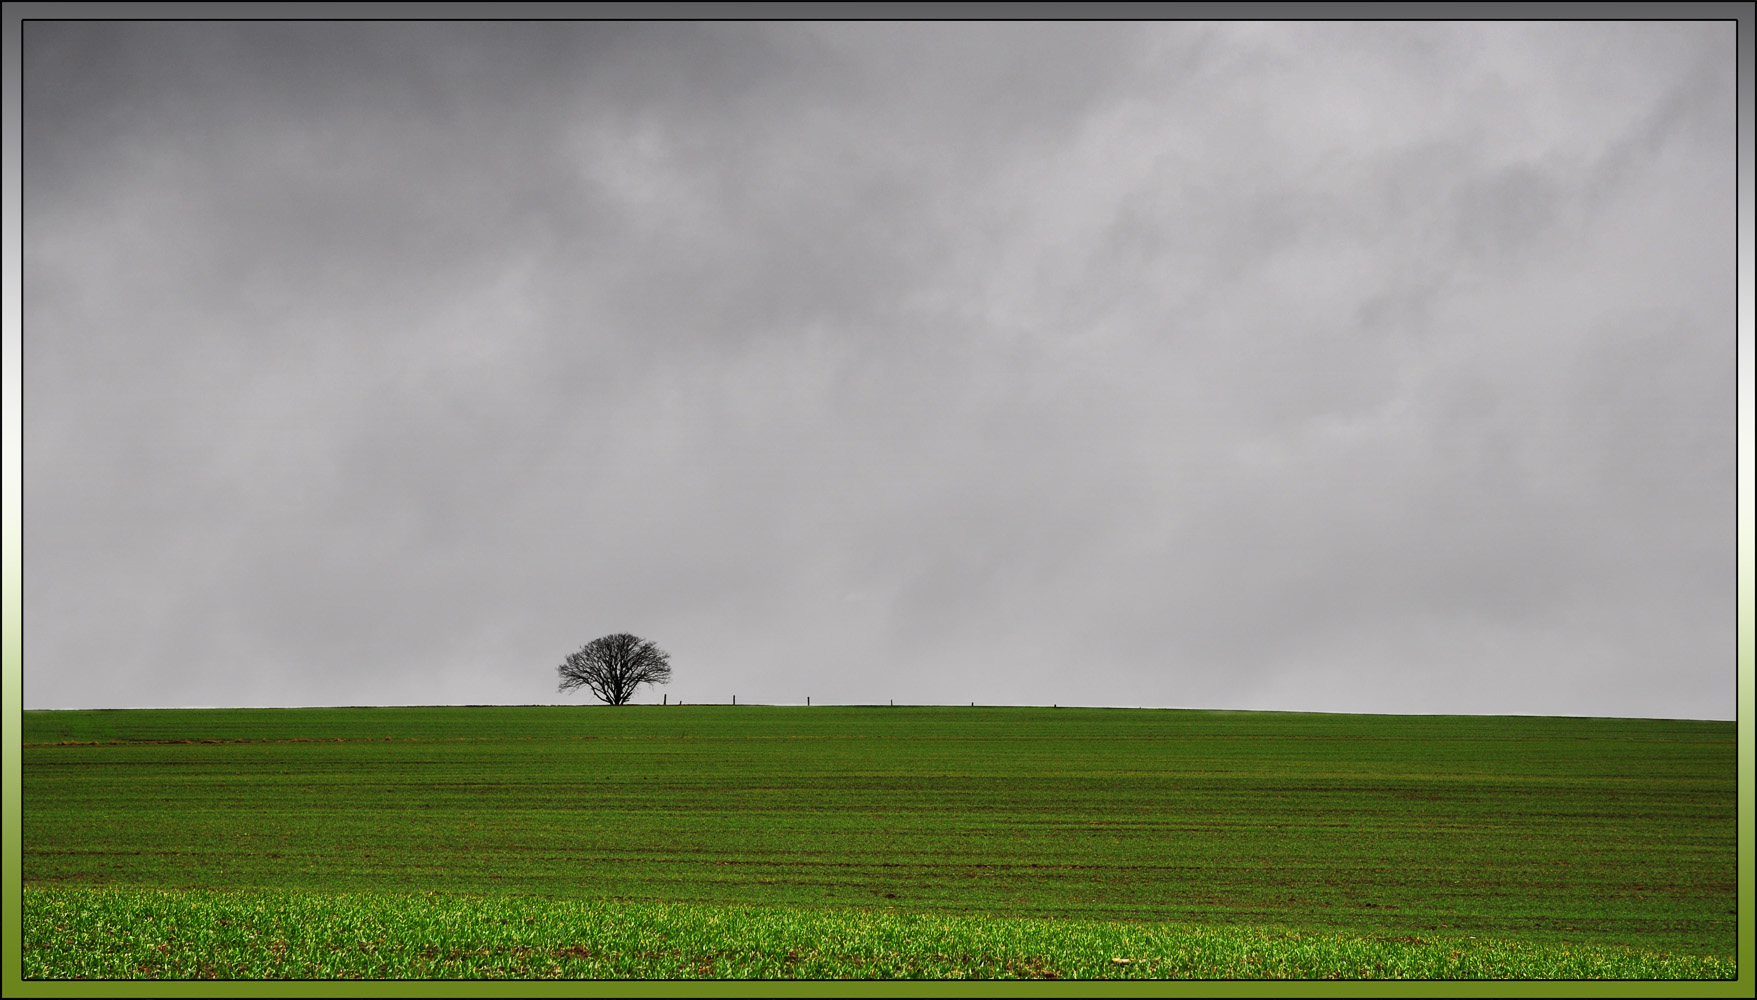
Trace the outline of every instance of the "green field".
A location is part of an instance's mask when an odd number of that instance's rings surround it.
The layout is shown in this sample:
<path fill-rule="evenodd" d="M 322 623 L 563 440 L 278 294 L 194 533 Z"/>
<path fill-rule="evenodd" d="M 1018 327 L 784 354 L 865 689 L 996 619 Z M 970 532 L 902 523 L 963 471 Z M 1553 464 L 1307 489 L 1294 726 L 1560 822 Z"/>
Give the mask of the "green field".
<path fill-rule="evenodd" d="M 1066 929 L 1158 925 L 1294 941 L 1426 945 L 1477 940 L 1558 955 L 1637 953 L 1716 957 L 1729 975 L 1737 925 L 1735 724 L 1716 722 L 1508 717 L 1402 717 L 1093 709 L 684 707 L 398 708 L 24 713 L 22 859 L 27 904 L 68 913 L 123 904 L 92 887 L 179 889 L 146 897 L 173 909 L 206 892 L 244 892 L 270 908 L 369 895 L 388 913 L 412 900 L 467 899 L 476 909 L 515 905 L 539 927 L 551 922 L 529 907 L 683 905 L 677 912 L 758 912 L 821 920 L 1028 918 Z M 26 912 L 26 944 L 79 937 L 76 926 L 50 933 Z M 1521 975 L 1431 965 L 1421 975 Z M 885 974 L 883 963 L 850 966 L 852 975 Z M 1290 964 L 1282 974 L 1322 976 L 1324 971 Z M 973 975 L 1003 974 L 976 961 Z"/>

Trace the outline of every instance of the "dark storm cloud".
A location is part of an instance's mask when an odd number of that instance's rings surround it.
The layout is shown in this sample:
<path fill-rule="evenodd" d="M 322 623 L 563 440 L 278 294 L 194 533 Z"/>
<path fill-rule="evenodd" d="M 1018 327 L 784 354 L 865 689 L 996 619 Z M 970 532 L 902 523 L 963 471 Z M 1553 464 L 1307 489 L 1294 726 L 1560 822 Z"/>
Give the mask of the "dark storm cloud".
<path fill-rule="evenodd" d="M 23 40 L 27 576 L 31 705 L 547 701 L 560 655 L 605 631 L 647 633 L 676 655 L 675 698 L 1043 701 L 1368 710 L 1728 715 L 1731 707 L 1732 33 L 1715 25 L 1058 25 L 32 24 Z M 113 663 L 99 686 L 70 667 Z"/>

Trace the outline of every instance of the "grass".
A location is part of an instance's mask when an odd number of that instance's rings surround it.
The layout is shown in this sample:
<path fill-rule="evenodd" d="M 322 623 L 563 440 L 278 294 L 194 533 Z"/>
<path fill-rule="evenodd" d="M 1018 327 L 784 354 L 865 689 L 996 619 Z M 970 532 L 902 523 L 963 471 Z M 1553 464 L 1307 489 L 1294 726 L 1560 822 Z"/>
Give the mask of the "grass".
<path fill-rule="evenodd" d="M 1252 928 L 701 906 L 595 901 L 541 902 L 515 897 L 328 895 L 294 892 L 198 892 L 32 889 L 24 897 L 23 978 L 164 979 L 1060 979 L 1727 979 L 1736 976 L 1732 961 L 1720 958 L 1654 955 L 1616 948 L 1540 946 L 1468 938 L 1392 939 Z"/>
<path fill-rule="evenodd" d="M 1512 954 L 1731 956 L 1735 953 L 1736 748 L 1733 723 L 1559 718 L 1411 717 L 1027 708 L 788 708 L 694 706 L 25 712 L 22 878 L 32 891 L 107 887 L 257 893 L 257 900 L 380 899 L 387 913 L 430 892 L 472 899 L 471 907 L 553 907 L 673 905 L 667 912 L 785 912 L 790 920 L 939 920 L 1033 917 L 1048 928 L 1172 925 L 1215 935 L 1295 935 L 1304 948 L 1328 947 L 1334 973 L 1353 975 L 1340 942 L 1497 941 Z M 1071 977 L 1093 969 L 1046 945 L 1031 951 Z M 1178 974 L 1163 952 L 1155 974 Z"/>

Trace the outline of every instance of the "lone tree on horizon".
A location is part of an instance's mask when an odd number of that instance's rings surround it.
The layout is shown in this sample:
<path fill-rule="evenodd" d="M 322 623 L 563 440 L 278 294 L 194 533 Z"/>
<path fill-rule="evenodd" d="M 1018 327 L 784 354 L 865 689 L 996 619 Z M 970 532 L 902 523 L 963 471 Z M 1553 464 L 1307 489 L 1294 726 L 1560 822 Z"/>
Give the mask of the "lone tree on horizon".
<path fill-rule="evenodd" d="M 670 678 L 669 655 L 652 642 L 627 633 L 618 633 L 593 640 L 571 655 L 557 668 L 561 679 L 559 691 L 565 692 L 584 687 L 609 705 L 624 705 L 640 685 L 650 683 L 666 684 Z"/>

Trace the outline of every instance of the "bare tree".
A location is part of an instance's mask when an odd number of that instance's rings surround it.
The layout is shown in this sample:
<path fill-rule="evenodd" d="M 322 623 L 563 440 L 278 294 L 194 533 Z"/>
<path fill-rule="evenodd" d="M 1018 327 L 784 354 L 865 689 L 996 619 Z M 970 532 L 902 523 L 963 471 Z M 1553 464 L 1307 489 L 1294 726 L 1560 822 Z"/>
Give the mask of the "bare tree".
<path fill-rule="evenodd" d="M 670 678 L 669 655 L 653 643 L 630 634 L 619 633 L 595 639 L 570 656 L 557 668 L 561 678 L 560 690 L 564 692 L 585 687 L 601 700 L 613 705 L 625 705 L 640 685 L 650 683 L 666 684 Z"/>

